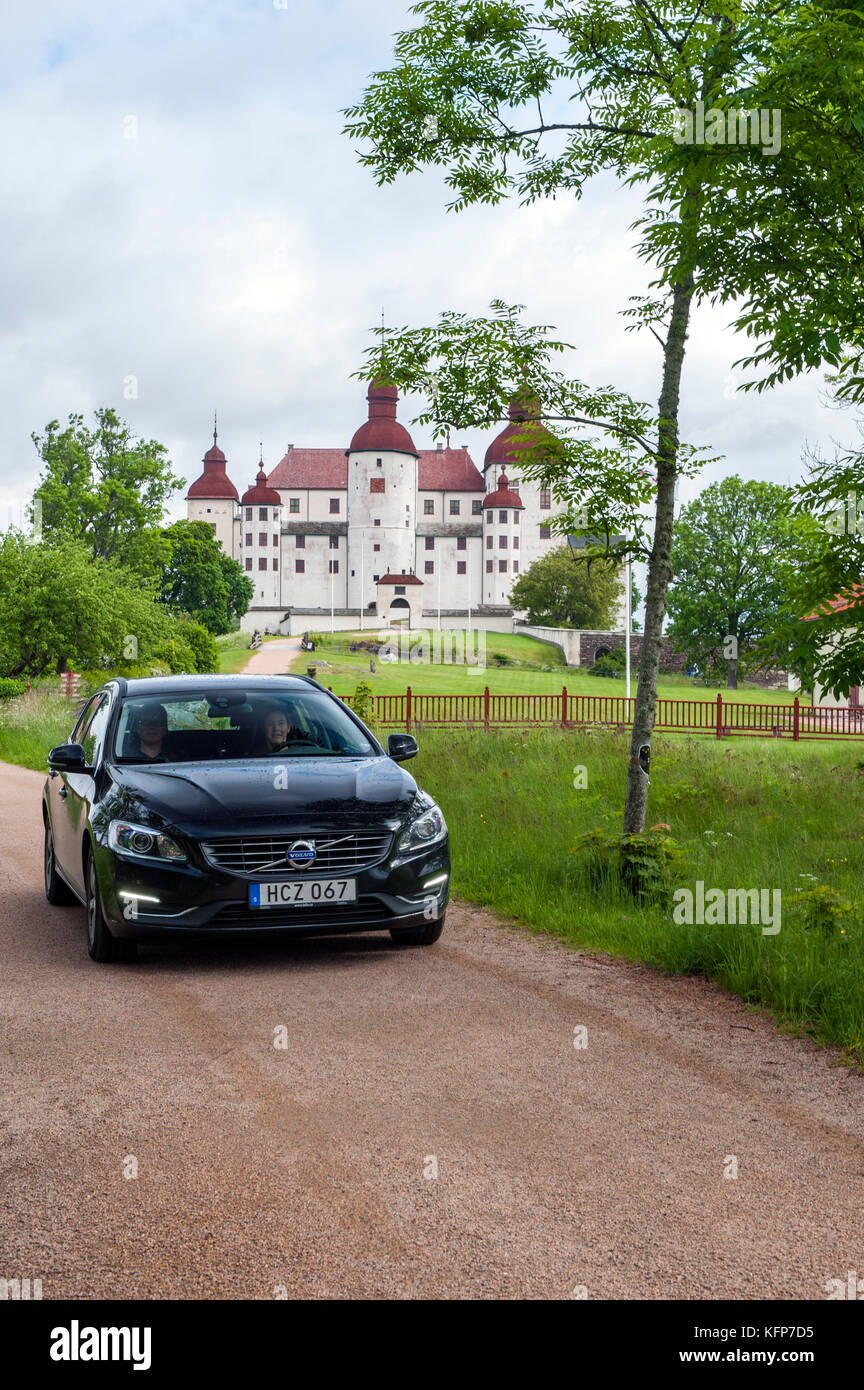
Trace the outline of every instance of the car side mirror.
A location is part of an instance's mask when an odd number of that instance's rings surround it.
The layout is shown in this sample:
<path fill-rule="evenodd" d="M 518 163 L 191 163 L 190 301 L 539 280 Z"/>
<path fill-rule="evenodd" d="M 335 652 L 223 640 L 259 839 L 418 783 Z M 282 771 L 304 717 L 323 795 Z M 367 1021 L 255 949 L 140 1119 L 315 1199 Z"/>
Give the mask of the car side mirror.
<path fill-rule="evenodd" d="M 55 771 L 82 772 L 86 770 L 86 760 L 83 746 L 76 743 L 69 743 L 53 747 L 48 754 L 48 762 L 49 768 Z"/>
<path fill-rule="evenodd" d="M 393 733 L 388 736 L 387 745 L 388 756 L 396 762 L 404 761 L 416 756 L 419 750 L 416 740 L 412 735 L 403 733 Z"/>

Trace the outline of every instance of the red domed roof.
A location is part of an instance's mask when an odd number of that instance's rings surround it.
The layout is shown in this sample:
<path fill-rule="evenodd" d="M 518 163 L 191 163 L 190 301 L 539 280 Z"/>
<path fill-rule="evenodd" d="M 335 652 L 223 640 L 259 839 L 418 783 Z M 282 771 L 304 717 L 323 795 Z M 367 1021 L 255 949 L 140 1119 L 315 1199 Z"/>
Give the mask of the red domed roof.
<path fill-rule="evenodd" d="M 213 444 L 203 457 L 204 471 L 201 476 L 192 483 L 187 493 L 187 499 L 219 499 L 228 498 L 238 501 L 238 494 L 226 471 L 226 457 L 216 444 L 217 434 L 214 427 Z"/>
<path fill-rule="evenodd" d="M 509 489 L 509 481 L 503 467 L 498 480 L 497 490 L 487 495 L 483 503 L 484 509 L 499 507 L 503 508 L 524 509 L 524 505 L 518 494 Z"/>
<path fill-rule="evenodd" d="M 509 410 L 510 422 L 489 445 L 484 458 L 484 470 L 493 465 L 507 465 L 516 468 L 537 460 L 537 446 L 545 442 L 554 443 L 554 437 L 541 422 L 539 401 L 527 388 L 511 399 Z"/>
<path fill-rule="evenodd" d="M 242 505 L 281 506 L 281 499 L 278 492 L 268 486 L 266 474 L 262 462 L 256 477 L 256 483 L 245 492 L 241 500 Z"/>
<path fill-rule="evenodd" d="M 373 382 L 369 386 L 367 397 L 369 405 L 369 418 L 354 434 L 347 452 L 356 451 L 388 451 L 403 452 L 418 455 L 408 430 L 396 420 L 398 392 L 396 387 Z"/>

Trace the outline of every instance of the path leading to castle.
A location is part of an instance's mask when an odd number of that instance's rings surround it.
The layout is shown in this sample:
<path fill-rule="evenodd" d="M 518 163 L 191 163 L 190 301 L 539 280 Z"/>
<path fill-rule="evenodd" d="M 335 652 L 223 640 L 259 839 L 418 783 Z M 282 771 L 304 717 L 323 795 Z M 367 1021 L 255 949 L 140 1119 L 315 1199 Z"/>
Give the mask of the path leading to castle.
<path fill-rule="evenodd" d="M 428 949 L 398 950 L 385 937 L 145 949 L 134 966 L 99 967 L 87 959 L 83 910 L 49 908 L 42 894 L 40 774 L 0 764 L 0 990 L 3 1086 L 0 1090 L 0 1277 L 41 1277 L 44 1298 L 422 1297 L 641 1298 L 824 1298 L 826 1281 L 862 1268 L 864 1083 L 826 1051 L 785 1035 L 704 981 L 660 977 L 646 968 L 566 951 L 560 945 L 504 929 L 482 912 L 455 904 L 440 943 Z"/>
<path fill-rule="evenodd" d="M 269 674 L 284 674 L 288 672 L 290 664 L 300 651 L 301 638 L 297 636 L 264 642 L 260 650 L 251 654 L 250 658 L 243 670 L 244 674 L 262 675 Z M 314 658 L 310 654 L 310 661 Z"/>

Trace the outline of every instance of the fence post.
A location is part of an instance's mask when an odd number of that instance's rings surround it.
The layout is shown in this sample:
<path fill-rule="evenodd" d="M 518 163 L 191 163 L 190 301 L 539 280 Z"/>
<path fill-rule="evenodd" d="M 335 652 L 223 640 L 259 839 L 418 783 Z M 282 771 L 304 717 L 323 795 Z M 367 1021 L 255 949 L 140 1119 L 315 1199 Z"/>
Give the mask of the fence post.
<path fill-rule="evenodd" d="M 793 741 L 799 741 L 799 699 L 797 695 L 796 696 L 793 703 Z"/>
<path fill-rule="evenodd" d="M 562 689 L 561 723 L 562 728 L 566 728 L 567 722 L 567 702 L 568 698 L 566 685 Z"/>
<path fill-rule="evenodd" d="M 716 704 L 716 738 L 722 738 L 723 725 L 722 722 L 722 696 L 718 692 Z"/>
<path fill-rule="evenodd" d="M 488 685 L 484 689 L 484 728 L 485 732 L 489 731 L 490 697 L 490 693 Z"/>
<path fill-rule="evenodd" d="M 412 718 L 412 691 L 410 685 L 406 688 L 406 730 L 410 733 Z"/>

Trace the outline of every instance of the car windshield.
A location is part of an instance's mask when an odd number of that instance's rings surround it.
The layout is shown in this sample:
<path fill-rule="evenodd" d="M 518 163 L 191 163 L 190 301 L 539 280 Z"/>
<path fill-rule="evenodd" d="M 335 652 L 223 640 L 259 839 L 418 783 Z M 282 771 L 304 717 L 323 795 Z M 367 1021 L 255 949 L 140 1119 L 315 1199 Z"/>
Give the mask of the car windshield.
<path fill-rule="evenodd" d="M 378 751 L 340 706 L 324 693 L 312 688 L 272 695 L 261 690 L 188 691 L 143 697 L 128 696 L 122 706 L 114 744 L 114 757 L 121 762 L 152 763 L 199 762 L 228 759 L 254 760 L 309 756 L 367 756 Z"/>

